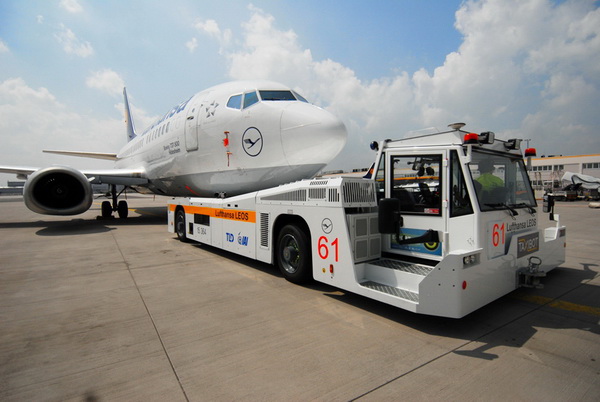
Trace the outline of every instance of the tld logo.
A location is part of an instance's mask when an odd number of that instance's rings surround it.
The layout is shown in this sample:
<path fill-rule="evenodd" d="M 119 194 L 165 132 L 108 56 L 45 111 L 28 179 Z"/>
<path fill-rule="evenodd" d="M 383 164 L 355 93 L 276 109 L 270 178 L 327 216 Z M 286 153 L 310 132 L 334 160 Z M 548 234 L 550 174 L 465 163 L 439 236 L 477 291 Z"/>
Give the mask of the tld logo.
<path fill-rule="evenodd" d="M 237 241 L 239 245 L 246 246 L 248 245 L 249 240 L 248 236 L 244 236 L 239 233 L 238 233 L 237 237 Z M 226 241 L 231 243 L 235 242 L 236 237 L 234 234 L 226 232 Z"/>
<path fill-rule="evenodd" d="M 248 244 L 248 236 L 244 236 L 239 233 L 238 234 L 238 244 L 239 244 L 243 246 L 247 246 Z"/>

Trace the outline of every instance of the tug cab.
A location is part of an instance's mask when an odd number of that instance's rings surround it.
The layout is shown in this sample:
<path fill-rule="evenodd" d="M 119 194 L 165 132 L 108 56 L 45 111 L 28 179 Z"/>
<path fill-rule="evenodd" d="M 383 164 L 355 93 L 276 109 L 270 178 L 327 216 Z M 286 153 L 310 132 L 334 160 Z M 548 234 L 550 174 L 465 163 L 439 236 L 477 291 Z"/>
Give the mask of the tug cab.
<path fill-rule="evenodd" d="M 505 141 L 496 139 L 493 132 L 478 134 L 461 131 L 459 126 L 454 131 L 394 141 L 387 140 L 371 146 L 379 151 L 373 176 L 379 201 L 379 227 L 382 234 L 382 256 L 437 269 L 454 256 L 462 257 L 453 269 L 461 271 L 462 282 L 452 284 L 465 289 L 475 285 L 477 296 L 468 291 L 470 301 L 465 300 L 465 308 L 470 310 L 469 303 L 482 304 L 486 298 L 490 301 L 520 286 L 541 287 L 540 279 L 547 272 L 564 262 L 565 230 L 560 224 L 542 231 L 538 231 L 538 208 L 518 139 Z M 476 275 L 469 275 L 470 267 L 475 268 Z M 558 247 L 549 247 L 556 240 Z"/>

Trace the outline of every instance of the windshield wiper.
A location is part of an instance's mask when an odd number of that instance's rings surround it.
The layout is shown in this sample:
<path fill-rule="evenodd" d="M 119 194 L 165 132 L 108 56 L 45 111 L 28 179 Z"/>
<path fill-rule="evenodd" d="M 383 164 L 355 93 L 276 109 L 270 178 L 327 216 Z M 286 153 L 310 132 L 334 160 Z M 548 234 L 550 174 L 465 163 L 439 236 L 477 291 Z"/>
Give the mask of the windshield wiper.
<path fill-rule="evenodd" d="M 534 214 L 536 213 L 536 209 L 525 203 L 519 203 L 517 204 L 512 204 L 509 206 L 516 208 L 526 208 L 529 213 L 533 215 Z"/>
<path fill-rule="evenodd" d="M 508 205 L 504 203 L 487 203 L 483 205 L 485 205 L 491 207 L 495 209 L 505 208 L 509 210 L 511 215 L 511 216 L 515 217 L 514 216 L 518 215 L 518 213 L 515 209 Z"/>

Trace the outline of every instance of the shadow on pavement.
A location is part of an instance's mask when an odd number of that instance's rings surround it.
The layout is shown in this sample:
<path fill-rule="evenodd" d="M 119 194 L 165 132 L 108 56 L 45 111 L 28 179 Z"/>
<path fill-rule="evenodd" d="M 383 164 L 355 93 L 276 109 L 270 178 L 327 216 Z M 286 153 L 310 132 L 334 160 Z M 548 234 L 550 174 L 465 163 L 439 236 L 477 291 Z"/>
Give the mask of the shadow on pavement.
<path fill-rule="evenodd" d="M 138 216 L 131 216 L 126 219 L 112 218 L 104 219 L 100 217 L 93 219 L 74 218 L 64 217 L 66 220 L 40 220 L 32 222 L 16 222 L 0 223 L 0 229 L 39 228 L 35 235 L 42 236 L 74 236 L 103 233 L 115 230 L 122 226 L 164 225 L 167 223 L 167 211 L 166 207 L 144 207 L 140 208 L 130 208 L 133 212 L 139 214 Z"/>

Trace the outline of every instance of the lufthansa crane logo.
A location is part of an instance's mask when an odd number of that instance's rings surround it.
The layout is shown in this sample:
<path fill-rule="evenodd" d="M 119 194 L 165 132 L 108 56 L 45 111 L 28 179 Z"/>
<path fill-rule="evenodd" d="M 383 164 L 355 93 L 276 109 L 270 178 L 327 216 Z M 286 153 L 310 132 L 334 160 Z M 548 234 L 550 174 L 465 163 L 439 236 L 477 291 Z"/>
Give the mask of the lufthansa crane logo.
<path fill-rule="evenodd" d="M 327 234 L 331 233 L 333 226 L 332 221 L 328 218 L 324 218 L 321 224 L 321 227 L 324 233 Z"/>
<path fill-rule="evenodd" d="M 253 157 L 257 156 L 261 153 L 263 146 L 263 137 L 261 133 L 258 129 L 254 127 L 249 127 L 244 133 L 242 139 L 242 145 L 244 150 L 249 156 Z"/>

